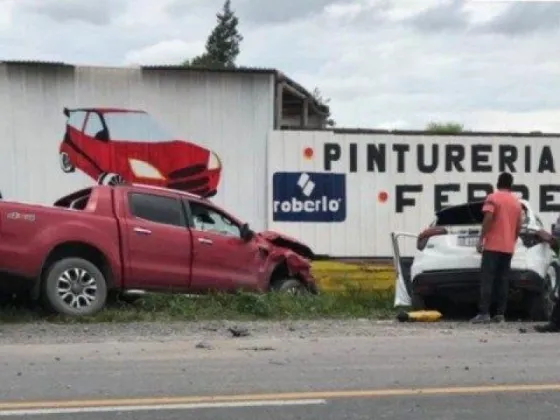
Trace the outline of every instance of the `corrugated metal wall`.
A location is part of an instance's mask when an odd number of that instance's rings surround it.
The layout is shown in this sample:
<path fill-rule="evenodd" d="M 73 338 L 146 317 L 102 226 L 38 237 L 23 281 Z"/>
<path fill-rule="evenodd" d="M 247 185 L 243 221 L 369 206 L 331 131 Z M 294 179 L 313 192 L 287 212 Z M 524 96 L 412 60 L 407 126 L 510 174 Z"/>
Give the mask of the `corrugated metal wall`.
<path fill-rule="evenodd" d="M 500 170 L 510 170 L 506 163 L 514 160 L 514 183 L 525 185 L 532 208 L 540 215 L 545 227 L 549 229 L 560 213 L 560 179 L 556 173 L 560 168 L 560 137 L 449 136 L 375 134 L 336 134 L 325 131 L 274 131 L 269 135 L 269 179 L 272 186 L 269 190 L 269 229 L 280 231 L 307 242 L 316 253 L 342 257 L 385 257 L 391 255 L 390 231 L 405 231 L 416 233 L 433 221 L 438 194 L 444 206 L 466 202 L 469 188 L 476 191 L 476 197 L 485 197 L 478 184 L 494 187 Z M 379 151 L 384 146 L 386 151 L 385 168 L 380 167 L 382 162 L 373 155 L 374 147 Z M 332 208 L 324 208 L 323 196 L 344 203 L 345 211 L 334 203 Z M 404 252 L 410 256 L 414 251 L 414 240 L 406 241 Z M 453 169 L 453 156 L 460 158 L 464 173 Z M 398 187 L 408 189 L 398 201 L 397 196 Z M 402 167 L 396 149 L 404 150 Z M 310 200 L 312 204 L 306 210 L 305 202 Z M 433 156 L 434 146 L 437 150 L 435 161 Z M 310 175 L 301 178 L 302 172 Z M 423 164 L 421 169 L 418 164 L 419 159 Z"/>
<path fill-rule="evenodd" d="M 91 184 L 92 180 L 79 171 L 69 174 L 63 173 L 59 166 L 58 149 L 66 128 L 63 107 L 119 107 L 145 110 L 178 138 L 195 143 L 215 151 L 222 160 L 223 170 L 215 202 L 224 205 L 241 218 L 249 221 L 258 229 L 264 228 L 266 223 L 265 195 L 266 191 L 266 138 L 273 125 L 273 77 L 269 74 L 227 74 L 170 70 L 146 70 L 127 68 L 74 67 L 70 66 L 0 64 L 0 132 L 3 136 L 0 142 L 0 166 L 2 170 L 0 188 L 5 198 L 51 204 L 56 198 L 73 190 Z"/>

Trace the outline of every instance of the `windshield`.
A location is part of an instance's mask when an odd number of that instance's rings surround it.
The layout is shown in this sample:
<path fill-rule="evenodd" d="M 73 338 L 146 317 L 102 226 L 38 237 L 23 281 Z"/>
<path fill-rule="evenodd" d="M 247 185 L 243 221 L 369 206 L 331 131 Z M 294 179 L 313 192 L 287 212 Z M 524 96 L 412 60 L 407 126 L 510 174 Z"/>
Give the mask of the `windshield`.
<path fill-rule="evenodd" d="M 483 216 L 482 209 L 484 202 L 480 201 L 481 202 L 474 202 L 461 205 L 451 206 L 438 212 L 437 217 L 436 225 L 439 226 L 464 225 L 482 224 Z"/>
<path fill-rule="evenodd" d="M 159 125 L 159 123 L 148 114 L 143 112 L 108 112 L 103 114 L 109 133 L 109 138 L 114 141 L 148 142 L 169 141 L 173 139 L 172 135 Z"/>

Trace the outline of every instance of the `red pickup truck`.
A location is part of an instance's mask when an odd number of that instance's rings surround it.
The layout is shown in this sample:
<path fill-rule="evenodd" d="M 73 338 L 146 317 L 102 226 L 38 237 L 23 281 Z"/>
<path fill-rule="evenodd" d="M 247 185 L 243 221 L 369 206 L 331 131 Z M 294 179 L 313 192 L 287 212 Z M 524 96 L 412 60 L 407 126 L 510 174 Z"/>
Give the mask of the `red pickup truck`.
<path fill-rule="evenodd" d="M 124 295 L 149 291 L 199 294 L 215 291 L 232 292 L 240 290 L 263 293 L 271 290 L 317 293 L 316 283 L 310 272 L 311 249 L 296 240 L 273 232 L 255 233 L 244 223 L 209 201 L 198 196 L 174 190 L 133 184 L 113 186 L 96 186 L 80 190 L 58 199 L 52 207 L 5 201 L 0 201 L 0 290 L 11 293 L 30 292 L 33 299 L 40 299 L 53 311 L 68 315 L 91 315 L 102 309 L 113 293 Z"/>

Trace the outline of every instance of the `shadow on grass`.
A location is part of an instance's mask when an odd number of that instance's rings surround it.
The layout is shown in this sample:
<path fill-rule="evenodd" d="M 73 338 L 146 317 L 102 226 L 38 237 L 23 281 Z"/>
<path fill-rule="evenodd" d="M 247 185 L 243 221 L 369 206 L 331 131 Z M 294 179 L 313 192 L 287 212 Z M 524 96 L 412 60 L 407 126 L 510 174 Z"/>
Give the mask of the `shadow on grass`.
<path fill-rule="evenodd" d="M 18 323 L 38 321 L 44 321 L 56 323 L 91 323 L 114 322 L 155 321 L 239 320 L 284 320 L 329 318 L 334 319 L 366 318 L 385 319 L 394 317 L 393 302 L 393 293 L 389 291 L 365 291 L 354 288 L 349 288 L 343 292 L 296 296 L 278 293 L 260 294 L 241 293 L 231 294 L 212 294 L 196 297 L 181 295 L 146 295 L 133 304 L 118 302 L 108 305 L 106 309 L 93 316 L 85 317 L 68 317 L 48 314 L 40 307 L 26 302 L 13 300 L 0 305 L 0 322 L 9 323 Z"/>

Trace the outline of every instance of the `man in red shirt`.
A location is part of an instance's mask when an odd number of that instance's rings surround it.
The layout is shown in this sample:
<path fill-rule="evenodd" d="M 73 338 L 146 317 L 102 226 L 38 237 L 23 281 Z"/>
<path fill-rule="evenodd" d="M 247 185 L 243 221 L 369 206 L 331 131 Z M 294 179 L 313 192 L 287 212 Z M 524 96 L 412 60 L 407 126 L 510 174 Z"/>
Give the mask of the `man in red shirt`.
<path fill-rule="evenodd" d="M 518 198 L 512 193 L 513 177 L 510 173 L 501 173 L 498 178 L 496 191 L 486 197 L 482 210 L 484 215 L 480 237 L 477 247 L 477 251 L 482 253 L 481 266 L 479 313 L 471 322 L 478 323 L 483 323 L 492 321 L 503 322 L 508 298 L 509 288 L 508 272 L 522 223 L 522 208 Z M 490 308 L 494 292 L 496 293 L 497 306 L 494 318 L 490 318 Z"/>

